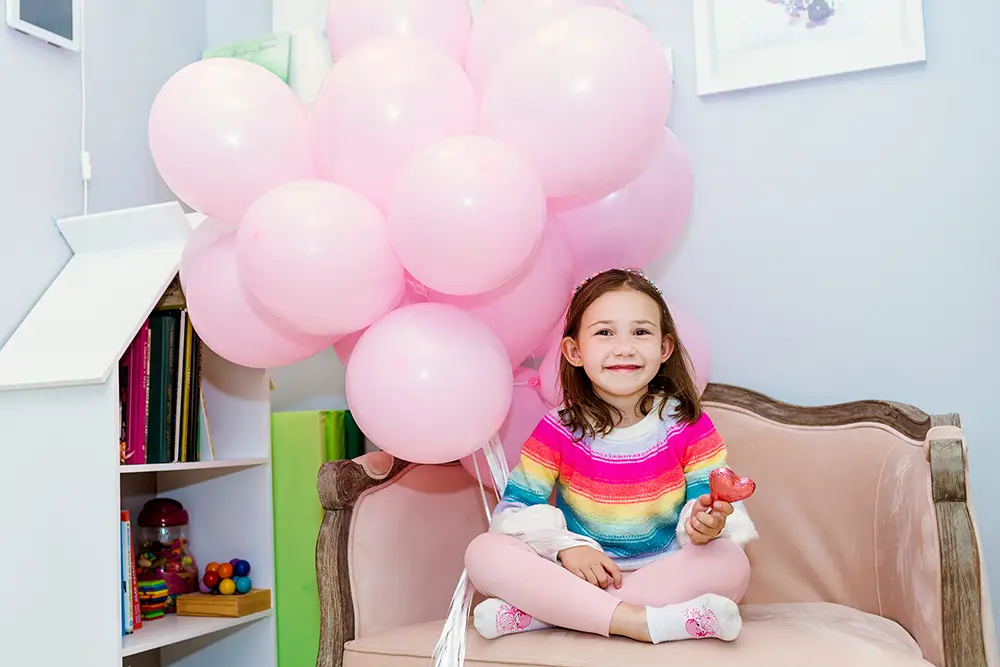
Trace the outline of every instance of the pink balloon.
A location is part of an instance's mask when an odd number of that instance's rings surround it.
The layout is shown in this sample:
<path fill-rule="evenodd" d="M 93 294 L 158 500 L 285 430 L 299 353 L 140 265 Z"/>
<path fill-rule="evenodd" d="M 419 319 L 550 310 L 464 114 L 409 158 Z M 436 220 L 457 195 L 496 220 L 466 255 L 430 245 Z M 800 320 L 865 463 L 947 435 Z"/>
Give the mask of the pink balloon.
<path fill-rule="evenodd" d="M 273 368 L 293 363 L 314 355 L 332 343 L 332 338 L 311 336 L 290 330 L 267 313 L 242 286 L 238 275 L 236 255 L 236 234 L 232 233 L 218 239 L 202 251 L 187 268 L 185 290 L 187 307 L 193 326 L 205 344 L 217 354 L 233 363 L 254 368 Z"/>
<path fill-rule="evenodd" d="M 560 378 L 560 366 L 562 354 L 560 348 L 565 326 L 565 312 L 564 315 L 546 337 L 545 352 L 538 369 L 538 393 L 546 404 L 553 407 L 559 406 L 563 401 L 563 395 Z"/>
<path fill-rule="evenodd" d="M 682 231 L 690 213 L 693 196 L 693 171 L 691 163 L 677 137 L 664 126 L 660 131 L 653 160 L 643 173 L 619 190 L 594 203 L 571 209 L 557 211 L 552 215 L 563 226 L 572 252 L 577 278 L 582 278 L 606 269 L 623 266 L 644 267 L 668 250 Z"/>
<path fill-rule="evenodd" d="M 537 169 L 548 197 L 565 197 L 616 186 L 635 177 L 648 162 L 650 147 L 667 117 L 671 99 L 670 70 L 666 54 L 645 25 L 620 11 L 604 7 L 579 7 L 561 12 L 558 17 L 521 41 L 498 62 L 483 95 L 479 131 L 507 143 L 524 154 Z"/>
<path fill-rule="evenodd" d="M 397 176 L 417 152 L 444 138 L 473 131 L 478 107 L 477 96 L 464 70 L 440 51 L 417 39 L 383 38 L 366 42 L 333 65 L 318 94 L 314 108 L 320 166 L 324 178 L 344 185 L 358 192 L 384 211 Z"/>
<path fill-rule="evenodd" d="M 573 270 L 564 235 L 558 225 L 547 225 L 539 250 L 516 277 L 499 288 L 483 294 L 460 296 L 432 293 L 430 300 L 452 304 L 467 310 L 489 326 L 507 350 L 512 366 L 519 366 L 542 341 L 568 305 L 573 285 Z"/>
<path fill-rule="evenodd" d="M 498 433 L 509 469 L 513 470 L 519 462 L 522 446 L 549 409 L 539 395 L 534 385 L 537 381 L 537 371 L 531 368 L 521 367 L 514 371 L 514 385 L 511 406 L 506 418 Z M 461 464 L 475 480 L 477 465 L 484 485 L 490 488 L 494 486 L 484 454 L 475 452 L 476 464 L 473 463 L 473 455 L 462 458 Z"/>
<path fill-rule="evenodd" d="M 711 365 L 710 349 L 706 334 L 698 322 L 688 313 L 676 305 L 667 304 L 677 329 L 677 333 L 690 358 L 696 387 L 701 394 L 710 380 Z M 548 405 L 555 407 L 562 403 L 563 396 L 559 374 L 561 355 L 560 347 L 564 325 L 564 320 L 548 334 L 545 345 L 546 351 L 538 369 L 538 393 Z"/>
<path fill-rule="evenodd" d="M 278 186 L 253 203 L 244 219 L 237 236 L 237 250 L 241 279 L 263 307 L 295 329 L 314 335 L 336 336 L 364 328 L 396 306 L 404 291 L 404 272 L 391 247 L 383 215 L 367 200 L 343 186 L 323 181 L 300 181 Z"/>
<path fill-rule="evenodd" d="M 198 261 L 203 252 L 218 240 L 235 232 L 239 228 L 236 224 L 225 222 L 207 216 L 191 233 L 188 238 L 181 256 L 179 271 L 181 286 L 186 289 L 188 280 L 187 276 L 190 266 Z"/>
<path fill-rule="evenodd" d="M 706 333 L 697 320 L 686 311 L 672 303 L 669 307 L 677 329 L 678 336 L 685 348 L 691 361 L 696 386 L 699 394 L 703 393 L 710 379 L 711 373 L 711 360 L 710 347 Z"/>
<path fill-rule="evenodd" d="M 524 159 L 508 146 L 490 138 L 473 135 L 463 135 L 442 140 L 423 150 L 414 157 L 400 176 L 391 198 L 387 218 L 394 249 L 408 272 L 427 287 L 440 292 L 463 295 L 480 293 L 498 288 L 518 273 L 538 247 L 546 223 L 546 201 L 538 176 Z"/>
<path fill-rule="evenodd" d="M 261 66 L 232 58 L 211 58 L 190 64 L 173 75 L 159 91 L 151 108 L 148 128 L 151 153 L 159 174 L 179 199 L 207 215 L 237 224 L 254 200 L 274 186 L 290 181 L 316 177 L 317 171 L 307 113 L 296 94 L 279 78 Z"/>
<path fill-rule="evenodd" d="M 356 345 L 368 327 L 345 335 L 334 342 L 333 346 L 342 364 L 346 367 Z M 401 308 L 410 305 L 427 301 L 426 296 L 417 291 L 411 282 L 407 282 L 402 298 L 396 308 Z"/>
<path fill-rule="evenodd" d="M 434 464 L 457 460 L 482 447 L 503 423 L 512 399 L 512 370 L 502 345 L 483 323 L 460 309 L 445 304 L 423 303 L 397 309 L 372 325 L 359 341 L 347 367 L 346 390 L 348 404 L 359 426 L 378 447 L 397 457 L 417 463 Z"/>
<path fill-rule="evenodd" d="M 326 34 L 332 58 L 336 61 L 353 49 L 373 39 L 383 37 L 414 37 L 422 39 L 439 48 L 458 63 L 464 61 L 472 20 L 471 8 L 468 0 L 355 0 L 330 0 L 327 12 L 327 25 Z"/>
<path fill-rule="evenodd" d="M 477 13 L 469 38 L 465 67 L 479 94 L 485 90 L 496 63 L 517 44 L 518 40 L 530 35 L 568 9 L 581 6 L 603 6 L 624 10 L 618 0 L 504 0 L 500 2 L 485 2 Z"/>

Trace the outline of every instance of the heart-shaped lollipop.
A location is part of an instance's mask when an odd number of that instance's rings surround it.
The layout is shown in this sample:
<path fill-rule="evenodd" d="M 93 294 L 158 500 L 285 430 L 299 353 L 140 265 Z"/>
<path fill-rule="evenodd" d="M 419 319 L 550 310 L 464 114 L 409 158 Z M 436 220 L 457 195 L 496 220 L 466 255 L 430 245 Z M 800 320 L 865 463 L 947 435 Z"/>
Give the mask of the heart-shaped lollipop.
<path fill-rule="evenodd" d="M 721 467 L 713 470 L 709 476 L 710 495 L 713 503 L 718 500 L 731 503 L 747 499 L 755 492 L 755 483 L 751 478 L 739 476 L 729 468 Z"/>

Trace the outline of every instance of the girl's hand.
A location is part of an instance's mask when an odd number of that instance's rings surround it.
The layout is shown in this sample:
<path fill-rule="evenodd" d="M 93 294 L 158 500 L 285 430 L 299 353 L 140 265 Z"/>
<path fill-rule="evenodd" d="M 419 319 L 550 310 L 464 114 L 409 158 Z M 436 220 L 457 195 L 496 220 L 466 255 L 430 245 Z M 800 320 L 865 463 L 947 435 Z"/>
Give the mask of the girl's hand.
<path fill-rule="evenodd" d="M 716 501 L 713 506 L 710 496 L 706 494 L 699 497 L 692 508 L 691 515 L 685 525 L 685 530 L 692 543 L 698 545 L 705 544 L 719 536 L 726 525 L 726 518 L 734 512 L 732 504 L 722 501 Z M 712 513 L 706 513 L 711 507 Z"/>
<path fill-rule="evenodd" d="M 557 558 L 565 569 L 594 585 L 604 589 L 613 582 L 615 589 L 620 588 L 622 584 L 622 577 L 618 566 L 605 554 L 589 546 L 583 545 L 564 549 L 557 554 Z"/>

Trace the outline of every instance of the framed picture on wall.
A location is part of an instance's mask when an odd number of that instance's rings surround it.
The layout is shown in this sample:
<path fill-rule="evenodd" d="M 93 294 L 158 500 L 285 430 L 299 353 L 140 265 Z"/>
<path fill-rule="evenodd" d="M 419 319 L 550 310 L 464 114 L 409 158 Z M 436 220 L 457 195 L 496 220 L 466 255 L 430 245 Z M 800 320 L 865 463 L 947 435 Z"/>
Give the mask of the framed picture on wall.
<path fill-rule="evenodd" d="M 697 93 L 704 95 L 922 61 L 926 60 L 922 0 L 694 0 L 694 16 Z"/>
<path fill-rule="evenodd" d="M 55 46 L 73 51 L 79 51 L 81 43 L 81 0 L 7 0 L 6 19 L 8 25 L 18 31 L 45 41 Z"/>

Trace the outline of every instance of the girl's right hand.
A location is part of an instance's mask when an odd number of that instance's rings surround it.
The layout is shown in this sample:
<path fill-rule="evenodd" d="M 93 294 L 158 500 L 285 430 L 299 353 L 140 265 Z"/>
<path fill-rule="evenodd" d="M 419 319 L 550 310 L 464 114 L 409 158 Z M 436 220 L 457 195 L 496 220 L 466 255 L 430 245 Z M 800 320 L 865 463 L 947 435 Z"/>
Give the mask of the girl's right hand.
<path fill-rule="evenodd" d="M 600 588 L 606 588 L 613 582 L 615 589 L 621 588 L 622 580 L 620 569 L 606 554 L 589 546 L 581 545 L 562 550 L 557 554 L 557 558 L 564 568 L 579 577 Z"/>

